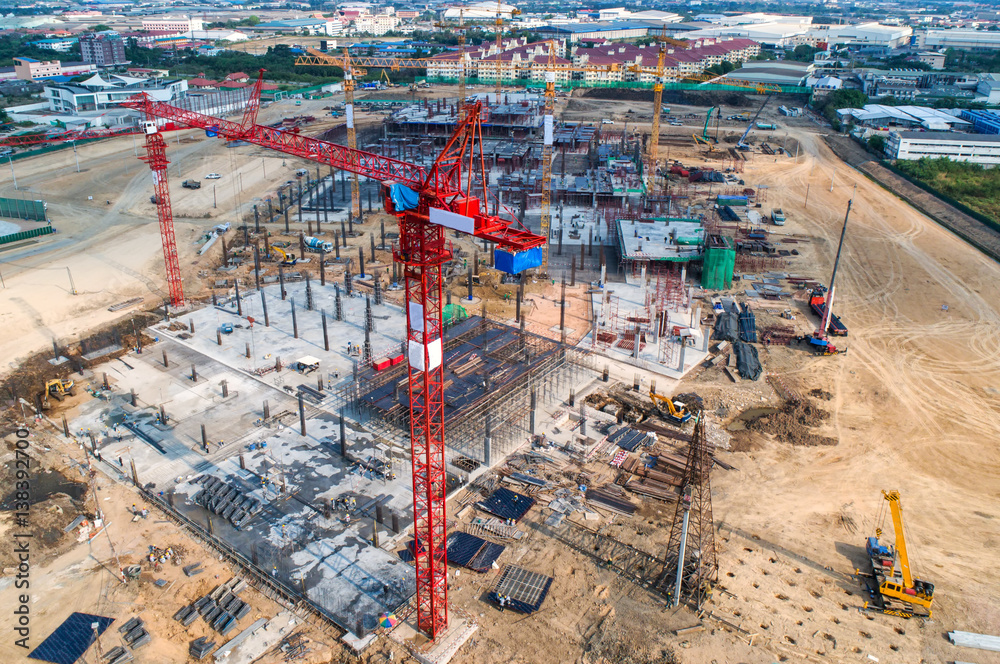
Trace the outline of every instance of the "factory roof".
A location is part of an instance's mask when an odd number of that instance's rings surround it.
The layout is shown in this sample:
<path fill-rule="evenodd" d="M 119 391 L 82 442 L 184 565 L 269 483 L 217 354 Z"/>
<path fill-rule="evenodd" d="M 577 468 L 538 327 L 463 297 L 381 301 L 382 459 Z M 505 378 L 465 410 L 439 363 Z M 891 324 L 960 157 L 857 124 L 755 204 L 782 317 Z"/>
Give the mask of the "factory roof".
<path fill-rule="evenodd" d="M 970 143 L 968 142 L 985 143 L 1000 143 L 1000 134 L 971 134 L 955 132 L 939 131 L 902 131 L 900 132 L 894 132 L 902 138 L 907 139 L 938 140 L 938 141 L 959 142 Z"/>

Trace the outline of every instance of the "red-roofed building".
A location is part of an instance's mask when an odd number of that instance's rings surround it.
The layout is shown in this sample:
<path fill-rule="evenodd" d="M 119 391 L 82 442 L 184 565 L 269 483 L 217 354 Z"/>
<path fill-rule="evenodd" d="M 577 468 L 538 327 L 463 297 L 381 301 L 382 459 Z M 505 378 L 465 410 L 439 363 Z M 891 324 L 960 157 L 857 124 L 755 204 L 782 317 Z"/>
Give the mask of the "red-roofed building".
<path fill-rule="evenodd" d="M 219 87 L 219 83 L 213 80 L 200 77 L 188 80 L 189 89 L 215 89 Z"/>
<path fill-rule="evenodd" d="M 248 81 L 250 77 L 246 73 L 240 72 L 236 72 L 227 75 L 224 80 L 228 82 L 239 82 L 244 83 Z"/>
<path fill-rule="evenodd" d="M 244 82 L 234 81 L 225 81 L 219 85 L 220 88 L 227 89 L 234 89 L 250 87 L 248 83 Z"/>

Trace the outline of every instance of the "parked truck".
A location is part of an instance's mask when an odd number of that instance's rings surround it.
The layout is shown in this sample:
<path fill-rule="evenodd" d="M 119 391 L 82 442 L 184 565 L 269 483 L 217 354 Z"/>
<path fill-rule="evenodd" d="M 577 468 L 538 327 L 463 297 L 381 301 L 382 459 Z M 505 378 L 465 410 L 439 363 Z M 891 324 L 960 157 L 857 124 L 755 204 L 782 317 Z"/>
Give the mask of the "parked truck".
<path fill-rule="evenodd" d="M 783 226 L 785 223 L 785 217 L 781 208 L 774 208 L 771 212 L 771 217 L 774 225 L 779 226 Z"/>
<path fill-rule="evenodd" d="M 324 251 L 328 253 L 333 251 L 334 248 L 332 242 L 323 241 L 315 237 L 309 236 L 304 237 L 304 242 L 307 250 L 317 252 Z"/>
<path fill-rule="evenodd" d="M 197 180 L 186 180 L 182 182 L 182 187 L 190 189 L 200 189 L 201 186 L 201 182 Z"/>

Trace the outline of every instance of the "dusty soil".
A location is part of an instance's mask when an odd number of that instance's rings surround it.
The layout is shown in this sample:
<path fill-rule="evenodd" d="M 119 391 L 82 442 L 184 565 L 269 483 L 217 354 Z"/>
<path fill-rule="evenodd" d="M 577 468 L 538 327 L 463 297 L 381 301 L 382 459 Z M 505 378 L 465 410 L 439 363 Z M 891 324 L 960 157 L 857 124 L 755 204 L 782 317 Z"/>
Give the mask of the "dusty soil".
<path fill-rule="evenodd" d="M 633 638 L 675 648 L 684 663 L 796 661 L 857 662 L 871 655 L 883 662 L 941 662 L 972 657 L 951 647 L 941 635 L 951 629 L 1000 634 L 1000 616 L 995 599 L 1000 576 L 991 563 L 1000 544 L 994 523 L 1000 512 L 1000 452 L 1000 309 L 995 296 L 999 265 L 836 158 L 808 118 L 778 121 L 801 151 L 798 159 L 753 154 L 742 177 L 752 186 L 769 185 L 765 208 L 782 206 L 788 218 L 784 236 L 807 237 L 787 270 L 827 280 L 849 197 L 855 200 L 838 279 L 838 309 L 850 330 L 848 354 L 821 358 L 794 347 L 771 347 L 760 353 L 766 370 L 779 374 L 792 389 L 819 400 L 829 417 L 809 427 L 815 435 L 837 440 L 834 446 L 789 445 L 768 435 L 754 435 L 752 448 L 726 456 L 738 471 L 715 471 L 712 481 L 722 586 L 713 599 L 705 632 L 680 638 L 670 632 L 697 621 L 687 610 L 664 611 L 661 601 L 580 552 L 534 533 L 507 559 L 556 578 L 543 610 L 531 617 L 496 612 L 482 600 L 493 576 L 452 576 L 451 600 L 479 621 L 481 630 L 453 662 L 591 662 L 619 628 L 630 630 Z M 159 238 L 148 197 L 148 176 L 131 157 L 131 145 L 120 141 L 86 147 L 85 174 L 78 175 L 65 154 L 18 164 L 18 180 L 48 200 L 60 234 L 48 242 L 2 255 L 7 290 L 0 291 L 0 350 L 8 360 L 109 319 L 108 305 L 139 294 L 156 301 L 163 290 Z M 884 489 L 901 489 L 915 572 L 936 584 L 934 622 L 922 623 L 859 613 L 864 598 L 851 574 L 863 561 L 863 539 L 874 532 Z M 35 634 L 47 634 L 71 608 L 124 615 L 152 604 L 159 589 L 114 591 L 90 554 L 77 545 L 58 557 L 40 575 L 40 598 L 35 615 Z M 781 400 L 765 382 L 733 384 L 716 368 L 702 371 L 680 390 L 699 392 L 712 415 L 724 422 L 750 407 L 781 407 Z M 109 519 L 121 550 L 137 557 L 149 543 L 176 545 L 195 552 L 197 545 L 151 521 L 128 527 L 122 509 L 133 501 L 126 489 L 106 483 L 98 490 L 120 507 Z M 226 216 L 210 216 L 205 187 L 187 202 L 178 187 L 179 205 L 197 217 L 177 223 L 182 266 L 195 291 L 200 268 L 191 240 Z M 185 169 L 225 171 L 229 155 L 202 142 L 169 147 Z M 651 530 L 616 523 L 610 532 L 655 554 L 673 508 L 664 504 Z M 267 157 L 267 180 L 256 156 L 244 158 L 244 189 L 256 168 L 256 187 L 285 181 L 297 163 Z M 707 156 L 681 140 L 698 121 L 663 133 L 679 142 L 670 156 L 691 164 L 708 162 Z M 549 288 L 535 310 L 547 313 L 540 326 L 558 323 L 557 291 Z M 162 661 L 183 661 L 182 640 L 162 638 Z M 799 334 L 816 325 L 802 301 L 792 301 Z M 218 192 L 222 210 L 238 200 L 224 178 Z M 177 600 L 195 597 L 198 587 L 178 577 Z M 376 661 L 394 647 L 381 643 L 366 659 Z M 976 652 L 976 662 L 1000 662 L 1000 654 Z M 66 268 L 71 266 L 79 295 L 70 296 Z M 21 653 L 0 649 L 0 658 L 16 662 Z M 723 625 L 717 617 L 737 625 L 754 638 Z M 155 634 L 173 635 L 167 624 L 157 624 Z M 613 102 L 612 111 L 624 113 L 629 102 Z M 111 559 L 107 549 L 92 554 L 99 561 Z M 541 519 L 533 511 L 527 527 Z"/>
<path fill-rule="evenodd" d="M 830 414 L 807 401 L 799 403 L 786 402 L 778 412 L 756 416 L 746 422 L 746 430 L 754 434 L 764 434 L 772 436 L 778 441 L 794 445 L 814 446 L 819 445 L 837 445 L 836 438 L 814 434 L 812 429 L 830 418 Z"/>

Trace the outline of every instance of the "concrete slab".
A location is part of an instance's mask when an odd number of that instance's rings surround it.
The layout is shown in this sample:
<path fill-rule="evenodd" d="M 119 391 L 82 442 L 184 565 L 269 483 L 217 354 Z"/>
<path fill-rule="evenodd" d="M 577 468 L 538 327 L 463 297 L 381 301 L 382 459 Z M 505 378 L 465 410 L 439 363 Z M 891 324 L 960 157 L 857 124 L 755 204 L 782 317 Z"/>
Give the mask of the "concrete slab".
<path fill-rule="evenodd" d="M 408 648 L 412 655 L 422 664 L 447 664 L 478 628 L 478 623 L 468 617 L 460 615 L 453 611 L 449 614 L 449 628 L 432 642 L 416 628 L 416 613 L 402 622 L 388 634 L 390 638 Z"/>

